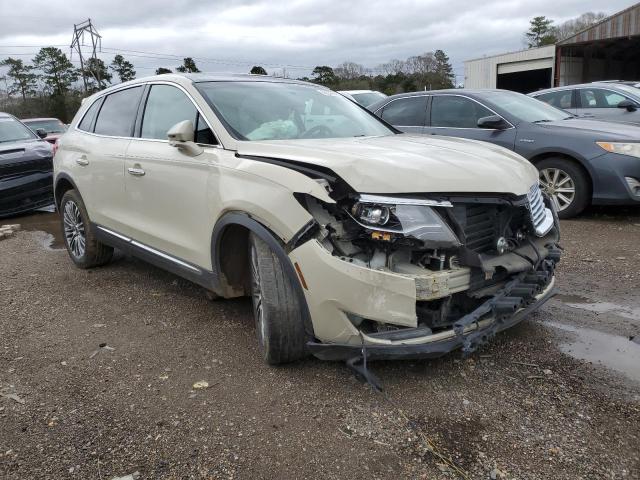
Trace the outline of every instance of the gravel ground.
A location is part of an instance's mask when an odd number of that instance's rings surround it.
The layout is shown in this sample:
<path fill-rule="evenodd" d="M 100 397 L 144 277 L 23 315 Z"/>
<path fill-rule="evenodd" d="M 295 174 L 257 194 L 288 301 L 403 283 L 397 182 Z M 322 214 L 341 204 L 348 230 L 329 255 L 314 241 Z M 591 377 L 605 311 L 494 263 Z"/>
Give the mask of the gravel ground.
<path fill-rule="evenodd" d="M 248 300 L 208 302 L 201 288 L 132 258 L 122 256 L 107 267 L 84 272 L 73 267 L 64 250 L 48 248 L 44 233 L 22 231 L 0 242 L 0 410 L 0 478 L 110 479 L 138 472 L 140 478 L 368 478 L 412 478 L 625 479 L 640 478 L 640 384 L 622 370 L 609 369 L 607 358 L 591 363 L 562 353 L 580 335 L 552 326 L 584 327 L 627 339 L 632 356 L 640 346 L 627 338 L 640 334 L 640 209 L 594 209 L 580 219 L 563 222 L 564 257 L 557 279 L 562 294 L 522 324 L 502 334 L 480 352 L 465 360 L 455 353 L 433 362 L 379 362 L 373 367 L 386 389 L 383 395 L 358 382 L 342 364 L 313 360 L 274 369 L 259 361 Z M 53 213 L 35 218 L 11 219 L 2 223 L 24 223 L 28 229 L 51 228 Z M 209 388 L 193 388 L 198 381 L 208 381 Z"/>

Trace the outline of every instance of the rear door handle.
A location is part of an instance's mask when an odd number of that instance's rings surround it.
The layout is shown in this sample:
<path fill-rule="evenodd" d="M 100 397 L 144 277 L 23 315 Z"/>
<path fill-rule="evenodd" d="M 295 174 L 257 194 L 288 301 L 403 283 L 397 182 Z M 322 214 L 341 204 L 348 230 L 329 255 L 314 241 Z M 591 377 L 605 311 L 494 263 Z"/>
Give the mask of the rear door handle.
<path fill-rule="evenodd" d="M 82 155 L 82 156 L 76 159 L 76 163 L 81 166 L 86 166 L 90 163 L 85 155 Z"/>
<path fill-rule="evenodd" d="M 128 168 L 128 173 L 135 176 L 143 176 L 145 175 L 145 171 L 141 168 L 137 168 L 133 167 L 135 168 Z"/>

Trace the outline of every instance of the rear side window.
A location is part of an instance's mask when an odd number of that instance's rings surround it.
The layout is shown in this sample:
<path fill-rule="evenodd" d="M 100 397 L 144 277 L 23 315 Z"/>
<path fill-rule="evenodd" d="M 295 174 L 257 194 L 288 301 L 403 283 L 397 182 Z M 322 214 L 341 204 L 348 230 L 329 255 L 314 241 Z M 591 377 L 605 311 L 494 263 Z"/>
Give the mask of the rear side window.
<path fill-rule="evenodd" d="M 114 136 L 128 137 L 132 136 L 132 131 L 135 120 L 139 102 L 143 87 L 140 86 L 116 92 L 107 96 L 104 101 L 97 118 L 94 133 L 105 135 Z"/>
<path fill-rule="evenodd" d="M 562 109 L 569 109 L 574 107 L 572 99 L 573 95 L 573 90 L 565 90 L 561 91 L 551 92 L 535 96 L 534 98 L 545 102 L 552 106 Z"/>
<path fill-rule="evenodd" d="M 77 128 L 84 131 L 91 132 L 92 130 L 92 125 L 99 107 L 101 100 L 97 100 L 92 104 L 86 112 L 83 118 L 79 124 Z"/>
<path fill-rule="evenodd" d="M 477 128 L 478 119 L 489 116 L 494 115 L 490 110 L 476 102 L 466 97 L 446 95 L 433 96 L 431 108 L 431 127 L 438 127 L 463 128 Z"/>
<path fill-rule="evenodd" d="M 384 107 L 381 117 L 391 125 L 400 126 L 425 126 L 427 96 L 417 96 L 400 99 L 393 101 Z"/>

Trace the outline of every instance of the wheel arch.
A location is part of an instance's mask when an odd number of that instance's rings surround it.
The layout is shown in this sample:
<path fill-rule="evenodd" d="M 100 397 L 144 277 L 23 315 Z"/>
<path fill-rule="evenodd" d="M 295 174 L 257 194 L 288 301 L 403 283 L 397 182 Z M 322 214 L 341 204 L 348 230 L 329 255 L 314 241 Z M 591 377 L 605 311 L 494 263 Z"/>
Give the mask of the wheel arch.
<path fill-rule="evenodd" d="M 574 164 L 584 172 L 589 183 L 589 198 L 591 199 L 593 194 L 594 184 L 593 177 L 590 171 L 580 159 L 566 153 L 552 151 L 537 154 L 528 160 L 536 167 L 541 161 L 554 158 L 563 159 L 569 161 Z"/>
<path fill-rule="evenodd" d="M 60 203 L 63 196 L 68 190 L 74 189 L 80 193 L 75 183 L 70 176 L 64 173 L 60 173 L 56 178 L 54 186 L 54 203 L 57 209 L 59 209 Z"/>
<path fill-rule="evenodd" d="M 219 287 L 223 296 L 228 297 L 244 296 L 248 291 L 250 278 L 248 245 L 250 232 L 254 234 L 266 243 L 275 253 L 279 259 L 287 276 L 290 280 L 303 310 L 302 314 L 307 332 L 311 339 L 314 335 L 310 315 L 302 285 L 293 264 L 286 251 L 286 247 L 275 233 L 261 223 L 244 212 L 235 211 L 224 214 L 217 222 L 213 229 L 211 241 L 211 248 L 212 268 L 217 272 L 219 280 Z"/>

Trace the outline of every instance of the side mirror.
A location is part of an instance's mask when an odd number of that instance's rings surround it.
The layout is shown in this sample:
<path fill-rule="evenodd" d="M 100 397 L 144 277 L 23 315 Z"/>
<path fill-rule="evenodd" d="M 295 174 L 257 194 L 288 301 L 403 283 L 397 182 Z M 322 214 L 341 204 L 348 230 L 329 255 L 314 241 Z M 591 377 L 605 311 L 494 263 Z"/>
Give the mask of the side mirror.
<path fill-rule="evenodd" d="M 479 128 L 490 129 L 503 130 L 507 128 L 508 126 L 507 122 L 501 117 L 498 115 L 491 115 L 478 119 L 477 125 Z"/>
<path fill-rule="evenodd" d="M 204 150 L 194 142 L 194 127 L 193 122 L 189 120 L 185 120 L 174 125 L 167 133 L 169 145 L 177 148 L 188 155 L 195 156 L 200 155 Z"/>
<path fill-rule="evenodd" d="M 619 108 L 623 108 L 630 112 L 636 111 L 638 107 L 635 103 L 630 100 L 626 99 L 620 102 L 617 106 Z"/>
<path fill-rule="evenodd" d="M 48 136 L 48 133 L 43 129 L 40 128 L 36 130 L 36 133 L 39 138 L 44 139 Z"/>

